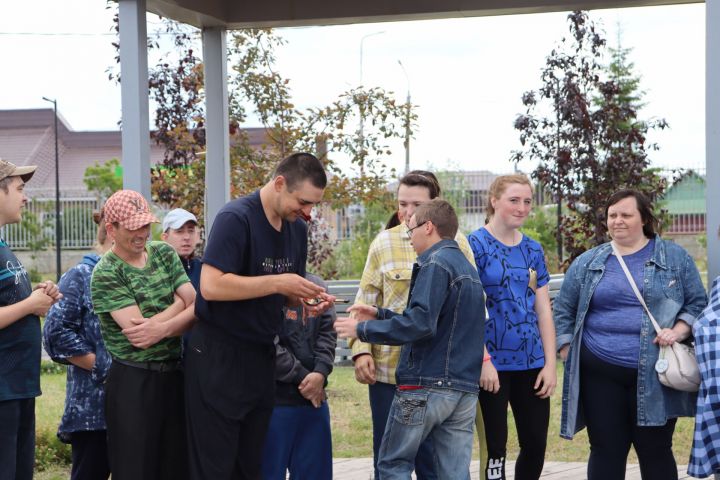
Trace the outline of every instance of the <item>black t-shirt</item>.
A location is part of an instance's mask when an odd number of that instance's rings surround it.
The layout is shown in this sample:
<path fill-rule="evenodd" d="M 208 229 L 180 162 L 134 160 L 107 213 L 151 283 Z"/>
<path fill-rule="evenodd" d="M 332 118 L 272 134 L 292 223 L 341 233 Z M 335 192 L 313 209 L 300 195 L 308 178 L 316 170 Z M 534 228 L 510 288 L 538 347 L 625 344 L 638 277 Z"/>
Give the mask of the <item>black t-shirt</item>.
<path fill-rule="evenodd" d="M 28 315 L 0 330 L 0 401 L 29 398 L 33 398 L 40 395 L 40 379 L 41 335 L 39 318 L 35 315 Z M 15 304 L 25 299 L 31 294 L 32 290 L 28 275 L 25 269 L 4 241 L 0 238 L 0 308 Z"/>
<path fill-rule="evenodd" d="M 260 199 L 259 190 L 250 195 L 231 201 L 222 208 L 216 217 L 212 227 L 202 261 L 224 272 L 245 276 L 257 276 L 287 273 L 295 273 L 304 277 L 307 254 L 307 227 L 304 221 L 299 219 L 292 223 L 284 220 L 280 231 L 275 230 L 266 217 Z M 279 294 L 239 301 L 206 301 L 198 290 L 195 311 L 199 321 L 216 327 L 240 340 L 272 345 L 275 336 L 280 330 L 286 298 Z"/>

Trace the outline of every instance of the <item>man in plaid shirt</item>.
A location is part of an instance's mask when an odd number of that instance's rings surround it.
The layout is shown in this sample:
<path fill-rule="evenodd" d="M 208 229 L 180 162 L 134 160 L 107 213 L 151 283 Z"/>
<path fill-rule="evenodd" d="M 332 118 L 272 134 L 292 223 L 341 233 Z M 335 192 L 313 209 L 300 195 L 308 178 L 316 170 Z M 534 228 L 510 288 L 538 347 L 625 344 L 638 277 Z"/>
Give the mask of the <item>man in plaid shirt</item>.
<path fill-rule="evenodd" d="M 710 300 L 708 306 L 696 320 L 693 327 L 694 332 L 696 355 L 702 379 L 697 401 L 697 410 L 695 420 L 695 428 L 692 451 L 687 473 L 693 477 L 704 478 L 714 474 L 715 480 L 720 480 L 720 331 L 718 322 L 720 318 L 720 276 L 714 281 L 710 294 Z"/>
<path fill-rule="evenodd" d="M 408 300 L 412 268 L 417 256 L 410 243 L 405 222 L 412 216 L 417 206 L 441 195 L 438 179 L 430 172 L 417 170 L 408 173 L 400 181 L 398 192 L 398 216 L 400 225 L 381 231 L 371 243 L 355 303 L 373 305 L 395 311 L 404 311 Z M 373 460 L 377 479 L 377 457 L 395 392 L 396 383 L 395 372 L 399 359 L 401 346 L 376 345 L 353 339 L 349 341 L 352 351 L 357 382 L 369 385 L 369 395 L 373 426 Z M 432 444 L 428 440 L 421 445 L 416 458 L 416 472 L 418 480 L 435 479 Z M 474 258 L 466 237 L 459 232 L 455 238 L 461 250 L 471 263 L 475 265 Z M 484 438 L 481 415 L 476 423 L 482 433 L 480 438 Z"/>

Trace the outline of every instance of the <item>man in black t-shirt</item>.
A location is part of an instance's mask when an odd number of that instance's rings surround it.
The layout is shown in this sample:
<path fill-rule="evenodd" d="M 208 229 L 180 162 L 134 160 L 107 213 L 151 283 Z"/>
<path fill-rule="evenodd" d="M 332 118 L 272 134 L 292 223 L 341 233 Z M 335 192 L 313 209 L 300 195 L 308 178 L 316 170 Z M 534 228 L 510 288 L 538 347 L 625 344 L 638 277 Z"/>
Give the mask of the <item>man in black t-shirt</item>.
<path fill-rule="evenodd" d="M 35 397 L 40 395 L 41 334 L 39 316 L 45 315 L 50 306 L 62 298 L 55 284 L 50 281 L 40 282 L 32 289 L 26 269 L 0 237 L 0 480 L 32 480 L 33 473 L 35 440 Z M 25 183 L 31 178 L 36 170 L 35 166 L 20 167 L 0 159 L 0 228 L 6 225 L 20 222 L 23 209 L 27 202 L 24 192 Z"/>
<path fill-rule="evenodd" d="M 320 298 L 325 300 L 313 310 L 318 313 L 329 307 L 334 298 L 324 292 L 323 288 L 304 278 L 307 253 L 307 225 L 299 218 L 308 219 L 312 208 L 321 201 L 327 181 L 322 163 L 314 155 L 298 152 L 281 161 L 276 169 L 272 180 L 256 192 L 228 203 L 219 212 L 212 227 L 204 254 L 196 310 L 198 321 L 190 340 L 186 358 L 186 397 L 191 479 L 259 479 L 263 445 L 274 403 L 275 337 L 280 329 L 285 305 L 298 305 L 302 298 Z"/>

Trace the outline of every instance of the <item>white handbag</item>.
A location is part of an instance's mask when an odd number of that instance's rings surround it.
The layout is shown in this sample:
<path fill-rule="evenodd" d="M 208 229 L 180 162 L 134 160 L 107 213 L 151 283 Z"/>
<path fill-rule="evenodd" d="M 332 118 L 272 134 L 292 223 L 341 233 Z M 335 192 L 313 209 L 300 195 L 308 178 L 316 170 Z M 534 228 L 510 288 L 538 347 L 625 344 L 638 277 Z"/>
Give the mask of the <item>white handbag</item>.
<path fill-rule="evenodd" d="M 701 381 L 700 374 L 693 346 L 678 342 L 674 342 L 671 346 L 660 346 L 659 357 L 655 365 L 660 383 L 670 388 L 688 392 L 697 392 Z M 625 274 L 636 296 L 644 308 L 657 333 L 660 334 L 661 328 L 648 308 L 615 244 L 611 242 L 613 251 Z"/>

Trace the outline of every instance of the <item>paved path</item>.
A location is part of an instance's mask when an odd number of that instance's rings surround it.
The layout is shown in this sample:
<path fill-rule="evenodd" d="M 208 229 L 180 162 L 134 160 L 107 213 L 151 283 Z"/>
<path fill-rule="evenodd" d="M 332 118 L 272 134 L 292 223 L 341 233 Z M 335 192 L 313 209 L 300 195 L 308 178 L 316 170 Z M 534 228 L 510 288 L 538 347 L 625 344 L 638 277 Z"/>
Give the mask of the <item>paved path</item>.
<path fill-rule="evenodd" d="M 335 458 L 334 463 L 334 478 L 338 480 L 371 480 L 372 458 Z M 546 462 L 541 476 L 542 480 L 586 480 L 586 463 L 578 462 Z M 626 472 L 626 480 L 641 480 L 638 464 L 628 464 Z M 473 461 L 471 465 L 471 478 L 474 480 L 479 478 L 479 461 Z M 694 478 L 687 475 L 685 466 L 678 466 L 679 480 Z M 514 462 L 509 462 L 507 469 L 507 480 L 513 480 Z"/>

